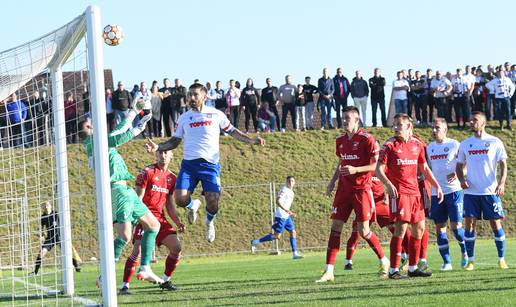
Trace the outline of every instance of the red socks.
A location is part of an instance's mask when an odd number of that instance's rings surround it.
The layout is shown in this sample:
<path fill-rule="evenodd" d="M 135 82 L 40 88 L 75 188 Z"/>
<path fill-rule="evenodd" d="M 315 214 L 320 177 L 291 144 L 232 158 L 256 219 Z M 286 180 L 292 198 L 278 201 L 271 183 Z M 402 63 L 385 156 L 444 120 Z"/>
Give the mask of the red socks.
<path fill-rule="evenodd" d="M 409 244 L 411 236 L 411 234 L 410 227 L 407 227 L 404 238 L 403 239 L 402 248 L 402 252 L 408 254 L 409 254 Z"/>
<path fill-rule="evenodd" d="M 402 246 L 403 238 L 402 238 L 394 236 L 391 238 L 390 245 L 390 267 L 397 270 L 400 261 L 402 249 Z"/>
<path fill-rule="evenodd" d="M 419 260 L 419 256 L 421 247 L 421 239 L 416 239 L 416 238 L 412 236 L 410 240 L 409 249 L 409 266 L 416 266 Z"/>
<path fill-rule="evenodd" d="M 166 260 L 164 273 L 165 275 L 170 277 L 175 271 L 180 259 L 180 254 L 169 254 Z"/>
<path fill-rule="evenodd" d="M 420 258 L 422 259 L 426 259 L 426 255 L 429 239 L 429 233 L 426 227 L 425 228 L 421 241 Z"/>
<path fill-rule="evenodd" d="M 381 247 L 378 237 L 374 233 L 370 231 L 367 235 L 364 236 L 364 238 L 376 254 L 377 255 L 379 259 L 382 259 L 384 257 L 384 253 Z"/>
<path fill-rule="evenodd" d="M 328 242 L 328 245 L 326 259 L 326 264 L 329 264 L 334 265 L 336 260 L 337 255 L 340 247 L 340 242 L 341 232 L 336 232 L 338 231 L 331 230 Z"/>
<path fill-rule="evenodd" d="M 140 257 L 138 256 L 134 256 L 131 254 L 127 259 L 125 265 L 123 278 L 123 282 L 130 283 L 132 276 L 134 273 L 139 263 Z"/>
<path fill-rule="evenodd" d="M 346 251 L 346 260 L 350 260 L 352 259 L 354 254 L 360 237 L 358 232 L 357 231 L 353 231 L 350 236 L 347 242 Z"/>

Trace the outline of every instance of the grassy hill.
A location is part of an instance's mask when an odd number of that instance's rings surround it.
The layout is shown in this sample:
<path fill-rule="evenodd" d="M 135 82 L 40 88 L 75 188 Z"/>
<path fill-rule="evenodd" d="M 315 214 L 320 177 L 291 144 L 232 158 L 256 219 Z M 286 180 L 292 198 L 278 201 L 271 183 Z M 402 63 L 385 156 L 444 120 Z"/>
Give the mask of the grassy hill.
<path fill-rule="evenodd" d="M 221 210 L 217 218 L 217 240 L 212 244 L 206 243 L 203 238 L 204 210 L 200 210 L 201 218 L 195 225 L 189 226 L 186 233 L 181 235 L 185 254 L 199 254 L 248 250 L 249 241 L 270 231 L 269 182 L 276 182 L 278 188 L 288 174 L 297 178 L 296 197 L 293 208 L 298 214 L 296 220 L 301 248 L 325 246 L 330 225 L 329 217 L 332 199 L 324 196 L 326 185 L 338 161 L 334 153 L 334 141 L 340 132 L 333 130 L 329 131 L 290 132 L 263 135 L 267 143 L 265 147 L 251 146 L 228 137 L 221 137 L 221 156 L 223 193 L 221 199 Z M 70 185 L 73 235 L 74 243 L 86 257 L 96 254 L 97 231 L 92 172 L 88 169 L 86 156 L 81 145 L 70 145 L 69 150 Z M 37 153 L 27 149 L 23 155 L 12 154 L 14 160 L 24 159 L 26 164 L 25 171 L 31 183 L 29 186 L 42 187 L 40 191 L 41 196 L 54 194 L 53 187 L 43 188 L 55 174 L 50 169 L 52 162 L 51 148 Z M 515 133 L 510 131 L 500 132 L 489 127 L 488 132 L 494 134 L 502 139 L 508 152 L 509 160 L 510 177 L 507 182 L 504 206 L 508 214 L 505 224 L 508 235 L 514 235 L 516 228 L 516 221 L 513 216 L 516 208 L 516 161 L 511 157 L 516 157 Z M 144 152 L 145 140 L 139 139 L 123 146 L 119 149 L 132 173 L 136 175 L 142 167 L 153 162 L 153 156 Z M 5 182 L 0 187 L 1 193 L 20 193 L 21 187 L 16 184 L 5 184 L 9 178 L 13 178 L 13 172 L 6 172 L 7 165 L 3 165 L 1 174 Z M 393 135 L 391 129 L 375 128 L 370 130 L 381 143 Z M 462 140 L 469 136 L 470 132 L 451 129 L 449 136 L 458 140 Z M 177 173 L 182 155 L 182 150 L 177 149 L 171 169 Z M 487 223 L 479 223 L 479 235 L 492 236 Z M 416 133 L 430 141 L 430 129 L 416 129 Z M 185 210 L 179 209 L 180 216 L 186 221 Z M 37 209 L 29 215 L 37 221 Z M 38 163 L 34 161 L 43 156 L 49 159 Z M 288 240 L 283 239 L 281 243 L 282 247 L 288 247 Z M 382 240 L 388 240 L 388 234 L 382 231 Z M 40 202 L 35 198 L 30 198 L 32 203 Z M 36 172 L 38 164 L 42 171 Z M 432 222 L 429 229 L 433 229 Z"/>

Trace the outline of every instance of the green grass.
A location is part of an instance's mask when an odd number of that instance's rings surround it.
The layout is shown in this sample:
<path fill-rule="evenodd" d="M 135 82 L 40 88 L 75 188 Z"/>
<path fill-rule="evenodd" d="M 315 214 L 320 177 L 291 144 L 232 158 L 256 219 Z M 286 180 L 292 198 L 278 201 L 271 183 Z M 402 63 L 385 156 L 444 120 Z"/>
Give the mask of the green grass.
<path fill-rule="evenodd" d="M 336 279 L 334 283 L 314 284 L 322 272 L 325 256 L 323 252 L 307 252 L 304 259 L 292 261 L 290 253 L 286 252 L 279 256 L 262 254 L 252 255 L 247 254 L 216 257 L 190 258 L 183 259 L 173 277 L 174 283 L 182 290 L 175 292 L 163 292 L 153 285 L 134 280 L 131 284 L 131 295 L 118 297 L 119 306 L 230 306 L 234 305 L 323 306 L 390 306 L 397 305 L 406 306 L 423 305 L 442 306 L 446 305 L 461 306 L 513 306 L 516 298 L 516 250 L 514 246 L 516 240 L 510 239 L 507 243 L 507 260 L 511 268 L 507 270 L 498 270 L 496 251 L 492 240 L 478 240 L 476 247 L 476 271 L 468 272 L 460 269 L 459 248 L 452 238 L 450 242 L 454 272 L 439 272 L 441 261 L 435 243 L 429 243 L 428 258 L 435 275 L 429 278 L 420 278 L 398 281 L 380 279 L 377 275 L 377 261 L 372 251 L 368 248 L 359 249 L 355 254 L 353 271 L 343 271 L 344 250 L 338 255 L 336 269 Z M 94 285 L 98 270 L 96 266 L 86 266 L 82 273 L 75 274 L 76 295 L 99 301 L 99 294 Z M 28 302 L 46 305 L 51 305 L 57 302 L 55 298 Z M 118 280 L 120 281 L 123 268 L 123 262 L 117 265 Z M 153 265 L 155 272 L 160 272 L 163 265 L 162 261 Z M 59 305 L 67 305 L 71 302 L 63 297 L 59 297 Z M 10 298 L 2 302 L 6 305 L 11 304 Z M 24 305 L 27 301 L 15 301 Z"/>

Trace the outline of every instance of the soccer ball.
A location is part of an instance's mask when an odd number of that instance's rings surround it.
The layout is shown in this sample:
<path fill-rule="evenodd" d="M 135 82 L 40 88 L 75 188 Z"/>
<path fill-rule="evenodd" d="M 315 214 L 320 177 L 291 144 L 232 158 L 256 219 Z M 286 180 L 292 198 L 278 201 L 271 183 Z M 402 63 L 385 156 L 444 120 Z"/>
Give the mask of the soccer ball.
<path fill-rule="evenodd" d="M 103 39 L 106 44 L 110 46 L 116 46 L 120 44 L 123 40 L 124 37 L 123 32 L 121 26 L 114 24 L 108 24 L 110 25 L 105 26 L 103 30 Z"/>

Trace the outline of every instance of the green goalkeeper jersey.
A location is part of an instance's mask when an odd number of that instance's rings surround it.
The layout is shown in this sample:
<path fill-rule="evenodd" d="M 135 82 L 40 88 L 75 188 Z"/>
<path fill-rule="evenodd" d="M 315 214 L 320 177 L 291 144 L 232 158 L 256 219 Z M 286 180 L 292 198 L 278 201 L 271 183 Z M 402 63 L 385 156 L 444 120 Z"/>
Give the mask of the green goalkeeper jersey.
<path fill-rule="evenodd" d="M 130 174 L 123 158 L 118 152 L 116 148 L 117 147 L 129 141 L 134 137 L 130 130 L 116 135 L 109 134 L 108 138 L 108 145 L 109 149 L 108 153 L 109 157 L 110 179 L 111 182 L 116 182 L 122 180 L 131 180 L 135 178 L 132 174 Z M 84 144 L 85 145 L 88 157 L 90 160 L 91 166 L 93 169 L 93 141 L 91 136 L 85 139 Z"/>

